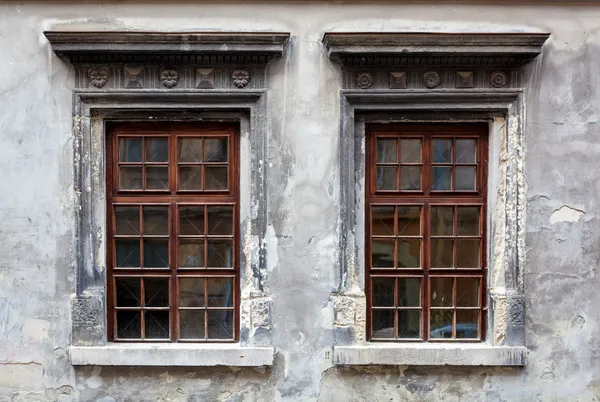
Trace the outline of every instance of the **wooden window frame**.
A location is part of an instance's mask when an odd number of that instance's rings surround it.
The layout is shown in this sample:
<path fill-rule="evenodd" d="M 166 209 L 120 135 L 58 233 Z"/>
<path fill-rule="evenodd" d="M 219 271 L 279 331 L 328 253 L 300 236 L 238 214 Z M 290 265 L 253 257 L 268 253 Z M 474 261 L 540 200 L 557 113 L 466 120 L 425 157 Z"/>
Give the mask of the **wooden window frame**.
<path fill-rule="evenodd" d="M 106 176 L 107 224 L 106 228 L 107 250 L 106 256 L 107 274 L 107 333 L 109 341 L 126 342 L 162 343 L 167 342 L 231 343 L 239 341 L 240 271 L 240 132 L 239 123 L 140 123 L 130 122 L 126 123 L 110 122 L 107 124 L 106 155 Z M 169 268 L 115 268 L 114 243 L 115 229 L 113 217 L 115 205 L 131 205 L 140 207 L 140 220 L 145 205 L 169 205 Z M 211 268 L 206 266 L 207 255 L 205 251 L 205 268 L 179 268 L 178 241 L 180 236 L 179 229 L 179 206 L 205 206 L 204 224 L 205 228 L 203 237 L 205 245 L 209 238 L 206 228 L 207 223 L 206 208 L 212 205 L 233 205 L 233 235 L 219 237 L 233 237 L 233 268 Z M 116 290 L 115 281 L 116 277 L 130 277 L 149 278 L 162 277 L 169 278 L 169 339 L 144 339 L 144 320 L 143 291 L 144 281 L 141 281 L 141 307 L 134 309 L 142 311 L 140 322 L 142 338 L 128 339 L 117 338 L 116 303 Z M 118 142 L 119 137 L 144 137 L 168 137 L 169 143 L 168 173 L 169 183 L 169 190 L 119 190 L 119 171 Z M 182 137 L 206 137 L 228 137 L 228 190 L 178 190 L 179 176 L 178 139 Z M 180 339 L 180 303 L 179 286 L 181 278 L 200 278 L 232 278 L 233 294 L 232 307 L 209 307 L 208 303 L 207 280 L 204 281 L 205 305 L 196 309 L 205 311 L 205 339 Z M 229 339 L 207 338 L 208 330 L 208 310 L 231 310 L 233 314 L 233 336 Z M 142 186 L 145 186 L 145 169 L 146 161 L 142 159 Z M 208 163 L 202 162 L 203 169 L 202 182 L 204 188 L 204 166 Z M 143 256 L 143 245 L 139 252 Z M 142 142 L 143 153 L 145 148 Z"/>
<path fill-rule="evenodd" d="M 367 340 L 374 342 L 481 342 L 486 340 L 487 308 L 487 243 L 486 232 L 488 153 L 488 125 L 484 123 L 402 123 L 386 124 L 372 123 L 365 126 L 366 139 L 365 232 L 365 288 L 367 299 Z M 371 209 L 372 205 L 421 205 L 421 241 L 420 268 L 373 268 L 371 253 Z M 430 268 L 430 209 L 432 205 L 454 205 L 453 237 L 457 236 L 457 206 L 480 206 L 480 268 Z M 453 280 L 452 321 L 452 330 L 453 338 L 430 338 L 430 285 L 429 281 L 431 277 L 479 277 L 478 338 L 456 338 L 456 311 L 463 309 L 456 306 L 456 279 Z M 384 277 L 395 278 L 416 277 L 421 278 L 420 308 L 421 312 L 420 338 L 398 338 L 398 310 L 403 309 L 398 307 L 398 280 L 394 281 L 394 310 L 394 338 L 373 338 L 373 296 L 371 280 L 375 277 Z M 477 138 L 476 175 L 476 186 L 474 191 L 431 190 L 431 173 L 432 169 L 430 139 L 435 137 L 470 138 Z M 422 157 L 421 190 L 400 191 L 400 172 L 398 172 L 398 191 L 377 191 L 376 186 L 377 155 L 376 140 L 378 136 L 398 138 L 422 138 Z M 453 241 L 453 265 L 456 265 L 456 241 Z M 453 157 L 452 161 L 455 167 L 455 139 L 452 145 Z M 454 183 L 455 169 L 452 169 L 452 180 Z M 393 215 L 396 221 L 397 207 Z M 398 238 L 396 230 L 393 235 Z M 401 162 L 398 157 L 399 167 Z"/>

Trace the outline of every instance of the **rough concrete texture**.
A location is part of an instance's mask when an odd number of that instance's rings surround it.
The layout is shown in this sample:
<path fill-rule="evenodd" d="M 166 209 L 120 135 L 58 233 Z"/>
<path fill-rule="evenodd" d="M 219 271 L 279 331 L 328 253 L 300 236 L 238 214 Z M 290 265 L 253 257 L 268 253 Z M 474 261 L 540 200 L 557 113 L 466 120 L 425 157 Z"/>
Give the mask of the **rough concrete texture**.
<path fill-rule="evenodd" d="M 95 2 L 88 4 L 0 3 L 0 168 L 2 172 L 0 217 L 0 401 L 405 401 L 600 401 L 600 280 L 598 274 L 600 232 L 598 202 L 600 187 L 598 183 L 600 79 L 600 5 L 551 2 L 482 5 L 405 2 L 383 4 L 278 4 Z M 72 367 L 67 356 L 70 334 L 70 296 L 74 291 L 73 209 L 72 76 L 68 67 L 53 54 L 41 31 L 46 29 L 123 30 L 268 30 L 290 32 L 292 36 L 284 57 L 269 65 L 269 118 L 268 237 L 268 273 L 266 283 L 272 302 L 272 322 L 266 323 L 260 314 L 251 319 L 271 327 L 276 354 L 274 365 L 268 368 L 184 368 Z M 511 31 L 530 29 L 553 33 L 528 81 L 526 135 L 527 219 L 523 242 L 527 251 L 524 269 L 528 365 L 524 368 L 332 367 L 333 322 L 346 322 L 350 317 L 334 316 L 331 295 L 337 288 L 338 235 L 339 221 L 338 160 L 340 67 L 329 61 L 320 42 L 323 31 L 357 31 Z"/>

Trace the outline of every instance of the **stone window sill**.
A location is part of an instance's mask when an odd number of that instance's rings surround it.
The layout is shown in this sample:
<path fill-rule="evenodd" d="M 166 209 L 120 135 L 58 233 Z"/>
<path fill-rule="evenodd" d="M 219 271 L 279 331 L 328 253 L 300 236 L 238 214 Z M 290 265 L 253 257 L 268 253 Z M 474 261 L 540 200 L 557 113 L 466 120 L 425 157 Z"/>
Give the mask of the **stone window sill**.
<path fill-rule="evenodd" d="M 243 366 L 247 367 L 254 366 L 268 366 L 273 365 L 274 347 L 247 347 L 236 344 L 127 344 L 109 343 L 101 346 L 70 346 L 69 351 L 71 365 L 77 366 L 88 365 L 111 366 Z"/>
<path fill-rule="evenodd" d="M 456 344 L 440 343 L 436 344 L 430 343 L 426 344 L 406 343 L 374 343 L 362 345 L 342 346 L 334 346 L 334 365 L 381 365 L 436 366 L 525 366 L 527 362 L 527 348 L 520 346 L 493 346 L 482 344 Z"/>

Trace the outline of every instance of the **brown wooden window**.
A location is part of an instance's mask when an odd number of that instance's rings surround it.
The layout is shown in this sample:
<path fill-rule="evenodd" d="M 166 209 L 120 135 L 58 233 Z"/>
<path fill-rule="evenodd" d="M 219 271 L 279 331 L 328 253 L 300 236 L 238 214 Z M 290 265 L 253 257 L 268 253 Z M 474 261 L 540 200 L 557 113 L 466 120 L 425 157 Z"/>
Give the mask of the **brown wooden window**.
<path fill-rule="evenodd" d="M 239 131 L 236 125 L 214 124 L 123 124 L 109 125 L 107 144 L 107 229 L 108 303 L 109 339 L 116 341 L 234 341 L 238 339 L 239 273 L 239 186 L 238 159 Z"/>
<path fill-rule="evenodd" d="M 366 276 L 366 286 L 368 297 L 368 334 L 371 341 L 395 341 L 402 340 L 425 341 L 481 341 L 484 337 L 486 314 L 486 258 L 485 251 L 487 152 L 487 124 L 408 124 L 372 125 L 367 127 L 367 141 Z"/>

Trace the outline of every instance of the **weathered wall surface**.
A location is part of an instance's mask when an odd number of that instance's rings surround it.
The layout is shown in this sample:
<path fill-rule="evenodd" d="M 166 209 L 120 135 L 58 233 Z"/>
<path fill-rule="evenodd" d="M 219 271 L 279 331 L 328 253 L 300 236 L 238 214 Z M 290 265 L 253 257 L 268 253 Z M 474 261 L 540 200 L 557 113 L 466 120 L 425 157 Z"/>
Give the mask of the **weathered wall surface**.
<path fill-rule="evenodd" d="M 0 4 L 0 260 L 0 401 L 277 401 L 600 401 L 600 281 L 598 273 L 600 254 L 600 170 L 597 162 L 600 156 L 600 5 L 538 5 L 328 4 L 142 4 Z M 277 355 L 274 367 L 262 369 L 207 368 L 72 368 L 67 357 L 70 330 L 69 295 L 74 292 L 73 241 L 73 151 L 71 133 L 71 76 L 68 67 L 54 55 L 41 31 L 60 28 L 94 30 L 267 30 L 291 32 L 292 38 L 283 58 L 269 65 L 269 150 L 268 277 L 266 282 L 273 299 L 273 334 Z M 528 189 L 525 278 L 529 364 L 523 369 L 369 367 L 365 369 L 331 367 L 333 305 L 330 296 L 337 288 L 339 191 L 338 184 L 339 89 L 341 85 L 340 69 L 327 58 L 320 40 L 323 32 L 333 29 L 347 31 L 498 31 L 536 29 L 553 33 L 533 69 L 527 99 L 527 144 L 526 169 Z"/>

